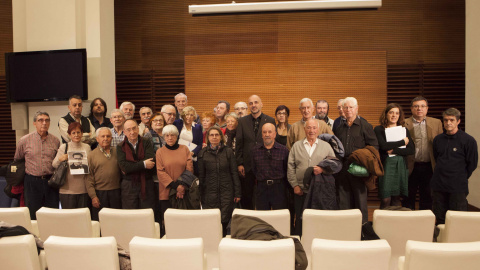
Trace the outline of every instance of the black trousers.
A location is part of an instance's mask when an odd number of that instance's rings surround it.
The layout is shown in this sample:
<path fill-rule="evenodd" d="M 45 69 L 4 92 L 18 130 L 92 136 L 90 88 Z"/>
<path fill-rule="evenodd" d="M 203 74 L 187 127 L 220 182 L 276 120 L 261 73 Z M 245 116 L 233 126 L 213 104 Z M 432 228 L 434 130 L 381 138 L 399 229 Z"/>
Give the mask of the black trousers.
<path fill-rule="evenodd" d="M 268 210 L 287 209 L 287 202 L 285 184 L 285 180 L 281 179 L 281 180 L 257 181 L 256 198 L 256 210 Z"/>
<path fill-rule="evenodd" d="M 67 209 L 84 208 L 86 207 L 91 208 L 91 201 L 89 195 L 88 197 L 88 193 L 83 193 L 85 194 L 59 194 L 59 197 L 62 209 Z"/>
<path fill-rule="evenodd" d="M 294 194 L 294 198 L 295 218 L 295 227 L 294 234 L 300 236 L 302 236 L 302 231 L 303 221 L 302 223 L 303 208 L 306 196 L 306 192 L 301 196 Z"/>
<path fill-rule="evenodd" d="M 404 206 L 409 208 L 415 211 L 415 205 L 417 190 L 420 196 L 419 203 L 419 210 L 427 210 L 432 209 L 432 198 L 431 194 L 430 181 L 432 177 L 433 173 L 432 166 L 430 162 L 416 162 L 413 171 L 409 177 L 408 188 L 408 198 Z"/>
<path fill-rule="evenodd" d="M 436 224 L 445 224 L 445 218 L 447 210 L 462 211 L 468 211 L 468 202 L 466 198 L 468 194 L 466 193 L 452 193 L 436 191 L 432 191 L 433 205 L 433 212 L 436 218 Z"/>
<path fill-rule="evenodd" d="M 255 208 L 254 198 L 255 198 L 254 194 L 255 180 L 255 176 L 252 171 L 250 171 L 245 173 L 245 177 L 240 176 L 241 186 L 241 191 L 242 195 L 241 200 L 241 204 L 243 209 L 247 209 L 254 210 Z"/>
<path fill-rule="evenodd" d="M 121 200 L 121 190 L 119 189 L 114 189 L 112 190 L 97 190 L 95 191 L 98 199 L 99 199 L 100 203 L 100 207 L 98 208 L 92 206 L 92 220 L 96 220 L 97 221 L 99 220 L 98 215 L 99 211 L 104 207 L 118 209 L 122 209 Z"/>
<path fill-rule="evenodd" d="M 25 203 L 28 208 L 30 212 L 30 216 L 32 220 L 36 220 L 36 211 L 40 209 L 43 206 L 53 208 L 59 208 L 59 193 L 58 189 L 51 188 L 48 184 L 48 179 L 51 177 L 46 177 L 42 178 L 26 174 L 24 180 L 24 189 Z"/>
<path fill-rule="evenodd" d="M 335 175 L 336 186 L 338 193 L 339 210 L 354 209 L 360 209 L 362 216 L 362 224 L 369 221 L 368 220 L 367 189 L 364 182 L 361 178 L 353 176 L 347 171 L 348 167 L 346 162 L 344 162 L 342 169 L 339 173 Z"/>
<path fill-rule="evenodd" d="M 152 179 L 145 179 L 145 198 L 142 198 L 141 193 L 141 184 L 133 181 L 123 179 L 121 183 L 121 187 L 122 207 L 124 209 L 143 209 L 148 208 L 155 209 L 155 201 L 156 201 L 154 189 L 154 183 Z"/>

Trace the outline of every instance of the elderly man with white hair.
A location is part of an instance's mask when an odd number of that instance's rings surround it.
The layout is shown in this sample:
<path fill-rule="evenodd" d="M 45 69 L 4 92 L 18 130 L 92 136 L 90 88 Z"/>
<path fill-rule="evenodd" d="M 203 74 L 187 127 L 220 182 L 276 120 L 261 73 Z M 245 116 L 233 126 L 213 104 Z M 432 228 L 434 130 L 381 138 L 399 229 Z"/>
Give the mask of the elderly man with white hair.
<path fill-rule="evenodd" d="M 287 142 L 286 147 L 290 150 L 295 142 L 302 140 L 306 137 L 304 126 L 306 121 L 313 118 L 315 108 L 311 99 L 307 98 L 303 98 L 300 102 L 299 109 L 302 115 L 302 119 L 299 121 L 293 124 L 288 132 L 287 137 Z M 325 134 L 323 133 L 333 134 L 332 130 L 328 126 L 325 121 L 321 121 L 317 119 L 315 120 L 319 122 L 319 134 Z"/>
<path fill-rule="evenodd" d="M 147 131 L 148 133 L 149 128 L 148 124 L 151 117 L 153 113 L 152 109 L 148 107 L 141 107 L 139 111 L 141 122 L 139 125 L 139 134 L 140 136 L 144 136 Z"/>
<path fill-rule="evenodd" d="M 123 112 L 125 119 L 125 120 L 132 119 L 133 119 L 135 111 L 135 106 L 132 102 L 126 101 L 121 104 L 119 109 Z"/>
<path fill-rule="evenodd" d="M 246 103 L 242 101 L 235 103 L 234 108 L 235 112 L 238 116 L 240 118 L 247 115 L 248 113 L 248 107 Z"/>
<path fill-rule="evenodd" d="M 125 117 L 123 113 L 120 109 L 113 109 L 111 113 L 111 119 L 110 117 L 113 126 L 114 127 L 109 130 L 111 130 L 112 136 L 111 146 L 115 148 L 117 145 L 124 141 L 125 135 L 123 131 L 123 124 L 125 121 Z"/>
<path fill-rule="evenodd" d="M 96 130 L 96 138 L 99 146 L 88 155 L 88 161 L 90 172 L 87 177 L 86 184 L 87 191 L 92 201 L 92 217 L 94 220 L 98 220 L 98 212 L 104 207 L 121 209 L 121 196 L 120 185 L 121 173 L 118 164 L 116 151 L 116 147 L 111 147 L 112 133 L 110 129 L 106 127 L 102 127 Z"/>
<path fill-rule="evenodd" d="M 162 105 L 161 112 L 163 114 L 165 121 L 165 125 L 172 125 L 175 120 L 176 116 L 176 111 L 174 106 L 169 104 L 167 104 L 163 106 Z"/>
<path fill-rule="evenodd" d="M 345 153 L 342 170 L 336 176 L 336 184 L 338 192 L 340 209 L 360 209 L 362 213 L 362 223 L 368 222 L 367 189 L 363 181 L 358 177 L 354 176 L 348 172 L 348 157 L 356 150 L 361 149 L 368 145 L 375 147 L 378 151 L 379 145 L 372 126 L 365 119 L 358 116 L 358 101 L 353 97 L 346 97 L 342 103 L 345 120 L 341 122 L 335 130 L 335 134 L 340 140 L 344 147 Z"/>

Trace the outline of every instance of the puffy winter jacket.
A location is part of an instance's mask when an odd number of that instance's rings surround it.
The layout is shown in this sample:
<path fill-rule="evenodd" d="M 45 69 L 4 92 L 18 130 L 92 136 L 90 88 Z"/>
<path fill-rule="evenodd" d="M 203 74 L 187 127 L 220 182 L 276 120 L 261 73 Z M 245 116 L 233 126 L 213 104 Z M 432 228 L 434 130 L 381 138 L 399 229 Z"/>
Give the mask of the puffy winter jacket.
<path fill-rule="evenodd" d="M 200 190 L 202 206 L 204 209 L 219 208 L 221 212 L 221 219 L 222 223 L 228 223 L 232 215 L 235 197 L 241 197 L 241 192 L 240 181 L 238 175 L 236 162 L 233 150 L 228 147 L 221 145 L 218 150 L 213 150 L 208 146 L 202 149 L 198 155 Z"/>

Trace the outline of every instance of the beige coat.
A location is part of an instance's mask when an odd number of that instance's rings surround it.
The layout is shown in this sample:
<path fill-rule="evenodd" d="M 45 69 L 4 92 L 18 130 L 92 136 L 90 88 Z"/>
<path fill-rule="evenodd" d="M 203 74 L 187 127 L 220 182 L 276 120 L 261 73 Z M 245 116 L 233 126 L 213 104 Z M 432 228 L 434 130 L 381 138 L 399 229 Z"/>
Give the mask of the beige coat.
<path fill-rule="evenodd" d="M 435 162 L 433 154 L 433 139 L 439 134 L 443 133 L 443 127 L 442 122 L 438 119 L 430 117 L 426 117 L 426 123 L 428 142 L 428 150 L 430 154 L 432 169 L 433 170 L 435 166 Z M 415 142 L 415 135 L 413 122 L 413 118 L 411 117 L 406 119 L 405 120 L 405 126 L 409 131 L 412 138 Z M 410 174 L 413 170 L 415 159 L 415 155 L 411 155 L 407 157 L 409 172 Z"/>

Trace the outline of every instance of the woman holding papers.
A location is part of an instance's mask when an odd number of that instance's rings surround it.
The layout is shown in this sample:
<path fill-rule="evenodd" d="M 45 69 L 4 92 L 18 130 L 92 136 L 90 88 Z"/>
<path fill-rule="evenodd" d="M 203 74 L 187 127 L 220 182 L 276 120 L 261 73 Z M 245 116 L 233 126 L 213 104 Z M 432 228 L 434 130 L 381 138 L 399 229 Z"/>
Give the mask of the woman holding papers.
<path fill-rule="evenodd" d="M 185 145 L 190 149 L 192 157 L 194 164 L 194 174 L 198 175 L 197 155 L 202 148 L 203 140 L 203 134 L 202 127 L 199 123 L 195 123 L 196 115 L 196 110 L 191 106 L 187 106 L 182 110 L 180 114 L 181 118 L 174 121 L 173 125 L 175 125 L 179 132 L 179 144 Z"/>
<path fill-rule="evenodd" d="M 384 176 L 379 178 L 379 196 L 381 200 L 380 209 L 390 206 L 401 206 L 400 196 L 408 196 L 408 171 L 406 159 L 407 155 L 413 155 L 415 151 L 415 147 L 412 139 L 407 129 L 403 127 L 404 121 L 404 114 L 401 106 L 395 103 L 390 103 L 383 111 L 380 120 L 380 126 L 375 127 L 374 129 L 379 145 L 379 150 L 384 168 Z"/>
<path fill-rule="evenodd" d="M 66 177 L 66 182 L 59 190 L 59 198 L 63 209 L 69 209 L 89 207 L 91 201 L 88 195 L 85 182 L 88 171 L 88 167 L 84 164 L 87 164 L 87 155 L 90 153 L 91 149 L 89 145 L 81 142 L 83 134 L 81 124 L 77 122 L 73 122 L 69 124 L 67 132 L 72 141 L 68 143 L 67 153 L 65 153 L 66 144 L 62 144 L 58 150 L 55 158 L 52 164 L 55 169 L 60 165 L 62 161 L 68 160 L 69 166 Z"/>

